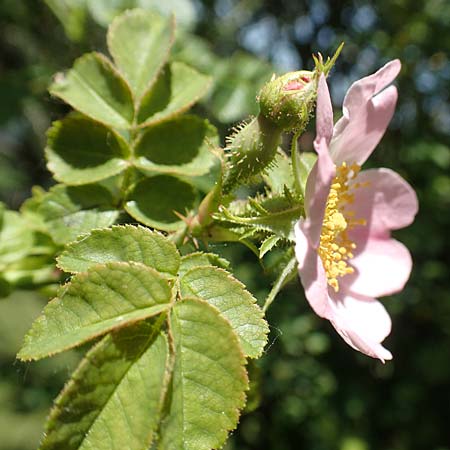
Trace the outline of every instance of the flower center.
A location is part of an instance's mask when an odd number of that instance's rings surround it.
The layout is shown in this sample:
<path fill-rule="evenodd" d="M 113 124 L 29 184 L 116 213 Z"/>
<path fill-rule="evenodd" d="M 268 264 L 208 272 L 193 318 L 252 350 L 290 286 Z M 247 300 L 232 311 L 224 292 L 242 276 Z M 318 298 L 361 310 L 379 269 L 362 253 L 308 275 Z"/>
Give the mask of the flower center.
<path fill-rule="evenodd" d="M 338 293 L 339 287 L 339 283 L 338 278 L 354 272 L 354 269 L 348 265 L 348 260 L 354 256 L 352 252 L 356 247 L 355 243 L 350 240 L 347 232 L 357 225 L 366 225 L 365 219 L 355 219 L 353 211 L 347 209 L 348 205 L 353 203 L 354 199 L 354 195 L 351 190 L 361 187 L 362 183 L 350 183 L 360 171 L 360 166 L 356 164 L 349 166 L 344 162 L 342 165 L 336 168 L 336 175 L 332 182 L 326 204 L 325 212 L 322 227 L 318 252 L 323 264 L 326 274 L 328 284 Z"/>

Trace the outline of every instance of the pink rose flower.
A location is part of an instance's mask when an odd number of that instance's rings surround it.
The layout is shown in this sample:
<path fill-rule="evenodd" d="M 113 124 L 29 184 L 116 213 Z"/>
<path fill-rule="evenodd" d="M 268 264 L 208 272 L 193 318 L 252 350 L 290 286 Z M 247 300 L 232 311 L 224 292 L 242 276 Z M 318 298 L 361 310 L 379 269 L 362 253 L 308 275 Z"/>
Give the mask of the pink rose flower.
<path fill-rule="evenodd" d="M 383 168 L 360 171 L 361 166 L 370 155 L 382 137 L 394 112 L 397 99 L 396 86 L 387 86 L 396 78 L 401 66 L 397 59 L 388 63 L 374 74 L 355 82 L 347 92 L 343 105 L 343 117 L 333 126 L 333 112 L 325 76 L 321 76 L 318 87 L 315 149 L 318 154 L 318 159 L 307 180 L 305 199 L 306 219 L 300 219 L 295 228 L 296 250 L 300 277 L 309 303 L 318 315 L 329 320 L 340 335 L 354 349 L 382 361 L 392 359 L 392 354 L 380 344 L 391 331 L 391 320 L 383 305 L 375 298 L 401 291 L 409 277 L 412 266 L 411 256 L 405 246 L 391 237 L 391 230 L 399 229 L 411 224 L 418 209 L 417 197 L 409 184 L 392 170 Z"/>

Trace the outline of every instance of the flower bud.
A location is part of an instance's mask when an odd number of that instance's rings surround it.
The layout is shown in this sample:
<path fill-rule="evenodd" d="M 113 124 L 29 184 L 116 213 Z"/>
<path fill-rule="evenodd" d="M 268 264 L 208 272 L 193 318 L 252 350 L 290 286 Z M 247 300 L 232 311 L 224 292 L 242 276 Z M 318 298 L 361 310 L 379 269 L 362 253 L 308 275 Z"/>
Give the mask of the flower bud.
<path fill-rule="evenodd" d="M 283 130 L 296 131 L 303 130 L 308 122 L 315 103 L 317 92 L 317 81 L 318 83 L 317 71 L 304 71 L 290 72 L 280 77 L 274 78 L 263 87 L 259 95 L 260 113 L 267 119 Z"/>

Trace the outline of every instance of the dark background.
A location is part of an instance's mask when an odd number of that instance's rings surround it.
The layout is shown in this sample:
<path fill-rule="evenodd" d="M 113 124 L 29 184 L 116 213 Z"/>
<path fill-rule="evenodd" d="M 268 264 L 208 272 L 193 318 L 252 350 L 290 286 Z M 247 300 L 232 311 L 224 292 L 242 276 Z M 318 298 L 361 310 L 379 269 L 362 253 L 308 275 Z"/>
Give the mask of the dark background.
<path fill-rule="evenodd" d="M 266 354 L 254 369 L 262 400 L 254 412 L 243 416 L 226 449 L 242 450 L 268 449 L 345 450 L 450 450 L 450 291 L 449 287 L 450 127 L 449 83 L 450 77 L 450 2 L 443 0 L 346 1 L 248 0 L 185 1 L 171 0 L 158 8 L 178 10 L 179 35 L 183 37 L 176 47 L 176 56 L 215 76 L 214 90 L 196 111 L 210 119 L 224 134 L 237 121 L 254 111 L 256 90 L 273 73 L 312 67 L 311 52 L 331 55 L 342 40 L 346 45 L 329 79 L 337 114 L 350 82 L 372 72 L 390 59 L 400 58 L 403 68 L 397 82 L 400 97 L 395 118 L 369 164 L 394 168 L 416 188 L 421 210 L 414 225 L 395 234 L 413 253 L 414 267 L 411 279 L 403 293 L 383 300 L 393 318 L 393 332 L 386 342 L 395 359 L 385 365 L 350 350 L 329 325 L 312 314 L 296 281 L 281 293 L 267 314 L 272 330 Z M 45 92 L 53 74 L 71 67 L 73 59 L 90 50 L 105 51 L 104 30 L 113 16 L 129 6 L 155 7 L 159 2 L 148 0 L 46 0 L 1 0 L 0 13 L 0 200 L 15 209 L 30 195 L 31 185 L 51 186 L 43 155 L 46 128 L 68 110 Z M 27 365 L 13 361 L 24 333 L 47 299 L 24 290 L 0 301 L 0 450 L 36 449 L 46 412 L 79 357 L 75 352 L 46 361 Z M 234 247 L 216 248 L 231 258 L 237 274 L 261 300 L 267 292 L 271 279 L 248 252 Z M 303 142 L 306 147 L 312 136 L 307 135 Z"/>

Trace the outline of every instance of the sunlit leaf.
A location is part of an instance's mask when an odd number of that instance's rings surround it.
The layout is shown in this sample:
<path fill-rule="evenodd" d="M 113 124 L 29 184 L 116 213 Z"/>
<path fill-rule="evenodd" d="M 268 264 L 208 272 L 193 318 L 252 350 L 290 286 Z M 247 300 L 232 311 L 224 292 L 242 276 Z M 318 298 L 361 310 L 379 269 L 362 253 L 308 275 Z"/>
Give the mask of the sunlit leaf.
<path fill-rule="evenodd" d="M 245 355 L 254 358 L 260 356 L 267 341 L 268 326 L 254 297 L 245 289 L 244 285 L 234 278 L 226 270 L 211 266 L 195 267 L 187 272 L 181 279 L 181 291 L 183 296 L 194 296 L 205 300 L 218 309 L 229 322 L 240 340 Z"/>
<path fill-rule="evenodd" d="M 244 405 L 248 382 L 244 365 L 245 360 L 240 349 L 238 341 L 229 324 L 214 307 L 203 301 L 196 299 L 186 299 L 176 304 L 171 313 L 171 331 L 175 352 L 172 393 L 167 416 L 162 424 L 159 449 L 164 450 L 174 449 L 181 450 L 208 450 L 221 447 L 226 439 L 229 431 L 236 427 L 240 410 Z"/>
<path fill-rule="evenodd" d="M 176 275 L 180 262 L 180 257 L 175 245 L 161 234 L 140 226 L 124 225 L 126 226 L 115 226 L 109 229 L 95 230 L 88 235 L 68 245 L 65 250 L 57 259 L 59 267 L 68 272 L 82 272 L 87 270 L 95 264 L 117 261 L 130 262 L 128 261 L 139 262 L 155 269 L 160 272 Z"/>
<path fill-rule="evenodd" d="M 107 58 L 99 53 L 89 53 L 76 60 L 73 67 L 65 75 L 61 74 L 56 75 L 53 83 L 49 89 L 51 94 L 60 98 L 77 110 L 90 117 L 103 123 L 122 129 L 129 128 L 133 120 L 134 110 L 130 88 Z"/>
<path fill-rule="evenodd" d="M 57 399 L 49 417 L 40 450 L 107 450 L 116 449 L 139 450 L 149 447 L 156 427 L 158 423 L 161 406 L 161 392 L 163 385 L 168 355 L 167 339 L 148 323 L 143 322 L 107 336 L 86 355 Z"/>
<path fill-rule="evenodd" d="M 174 20 L 169 17 L 164 17 L 149 11 L 139 10 L 131 10 L 117 17 L 110 26 L 108 32 L 108 48 L 117 66 L 128 81 L 135 95 L 135 99 L 139 99 L 156 78 L 159 71 L 167 60 L 174 37 Z"/>
<path fill-rule="evenodd" d="M 155 315 L 167 309 L 172 297 L 171 287 L 166 279 L 153 269 L 138 263 L 113 262 L 93 267 L 87 272 L 76 275 L 68 285 L 62 287 L 57 297 L 48 304 L 25 337 L 24 345 L 18 355 L 22 360 L 39 359 L 78 345 L 114 329 Z"/>
<path fill-rule="evenodd" d="M 215 266 L 224 269 L 228 269 L 230 265 L 229 261 L 213 253 L 196 252 L 183 256 L 181 259 L 181 263 L 179 273 L 180 278 L 189 270 L 196 267 L 207 266 Z"/>

